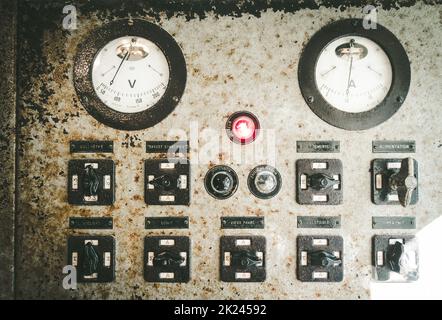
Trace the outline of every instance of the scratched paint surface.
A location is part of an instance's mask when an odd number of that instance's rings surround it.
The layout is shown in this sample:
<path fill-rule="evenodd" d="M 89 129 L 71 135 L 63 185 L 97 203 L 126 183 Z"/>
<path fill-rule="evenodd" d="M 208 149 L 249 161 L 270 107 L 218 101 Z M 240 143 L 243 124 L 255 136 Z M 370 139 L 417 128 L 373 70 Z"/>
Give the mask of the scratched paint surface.
<path fill-rule="evenodd" d="M 15 84 L 15 76 L 14 72 L 15 66 L 14 58 L 15 54 L 15 30 L 16 26 L 15 13 L 15 6 L 13 2 L 8 3 L 0 2 L 0 12 L 2 12 L 2 19 L 0 19 L 0 40 L 2 44 L 0 48 L 0 54 L 3 58 L 3 63 L 0 64 L 0 99 L 1 103 L 0 122 L 0 262 L 0 299 L 7 299 L 12 298 L 13 294 L 14 245 L 14 215 L 15 167 L 15 116 L 16 112 L 15 107 L 16 103 Z"/>
<path fill-rule="evenodd" d="M 410 58 L 412 74 L 410 91 L 402 109 L 388 121 L 372 129 L 361 132 L 348 132 L 328 125 L 313 114 L 303 100 L 297 82 L 298 60 L 304 45 L 315 32 L 328 23 L 340 18 L 361 17 L 361 7 L 336 8 L 324 6 L 281 11 L 265 10 L 234 16 L 207 11 L 203 18 L 167 12 L 137 12 L 131 15 L 158 23 L 176 39 L 185 54 L 188 72 L 187 85 L 182 99 L 172 115 L 153 128 L 132 132 L 114 130 L 95 121 L 80 104 L 72 83 L 72 62 L 78 45 L 88 34 L 114 16 L 129 16 L 125 9 L 107 10 L 86 6 L 79 13 L 78 29 L 70 32 L 61 29 L 62 9 L 28 8 L 22 22 L 48 11 L 42 39 L 34 38 L 29 26 L 21 25 L 22 51 L 19 70 L 19 196 L 17 224 L 18 232 L 16 279 L 17 297 L 36 298 L 209 299 L 219 298 L 268 299 L 318 298 L 369 299 L 371 238 L 374 233 L 371 229 L 371 215 L 416 215 L 419 230 L 440 215 L 442 194 L 436 183 L 442 178 L 442 166 L 439 160 L 442 148 L 441 107 L 442 89 L 440 85 L 442 34 L 441 22 L 442 6 L 419 3 L 408 7 L 390 7 L 379 12 L 379 21 L 399 38 Z M 228 114 L 241 109 L 249 110 L 259 117 L 262 128 L 276 131 L 276 166 L 282 175 L 283 186 L 279 194 L 271 200 L 258 200 L 249 194 L 246 183 L 247 175 L 253 167 L 266 161 L 266 157 L 244 164 L 238 163 L 225 153 L 213 153 L 209 163 L 191 165 L 192 198 L 190 207 L 146 206 L 143 197 L 143 160 L 149 157 L 144 151 L 144 141 L 173 139 L 176 133 L 169 134 L 170 128 L 181 129 L 190 134 L 191 122 L 197 122 L 200 134 L 208 127 L 222 131 Z M 370 202 L 370 160 L 378 156 L 371 153 L 371 141 L 382 139 L 415 139 L 417 144 L 415 158 L 419 161 L 420 202 L 411 208 L 375 206 Z M 69 154 L 69 140 L 114 139 L 114 154 L 95 156 L 113 158 L 116 164 L 116 202 L 110 207 L 75 207 L 67 204 L 67 161 L 87 156 Z M 294 140 L 341 140 L 341 153 L 332 156 L 342 159 L 344 167 L 344 204 L 339 206 L 300 206 L 295 201 L 295 160 L 312 156 L 296 154 Z M 116 281 L 108 284 L 82 284 L 76 292 L 62 289 L 62 269 L 66 262 L 66 238 L 73 234 L 115 235 L 116 241 Z M 330 284 L 302 283 L 296 279 L 296 236 L 301 234 L 336 234 L 344 237 L 344 282 Z M 238 284 L 219 282 L 219 236 L 236 234 L 265 235 L 267 240 L 267 280 L 263 283 Z M 148 284 L 143 279 L 143 238 L 148 235 L 188 235 L 191 239 L 191 282 L 184 284 Z M 209 167 L 216 163 L 228 164 L 237 171 L 240 181 L 239 189 L 234 196 L 222 202 L 211 198 L 204 189 L 203 178 Z M 342 228 L 322 231 L 296 228 L 296 215 L 342 215 Z M 68 229 L 69 216 L 113 216 L 114 230 L 90 232 Z M 190 216 L 189 230 L 144 231 L 144 216 Z M 265 216 L 265 230 L 220 230 L 220 216 Z M 204 136 L 192 142 L 191 159 L 198 159 L 197 150 L 203 146 Z M 263 143 L 264 134 L 254 144 Z M 243 148 L 249 151 L 253 144 Z"/>

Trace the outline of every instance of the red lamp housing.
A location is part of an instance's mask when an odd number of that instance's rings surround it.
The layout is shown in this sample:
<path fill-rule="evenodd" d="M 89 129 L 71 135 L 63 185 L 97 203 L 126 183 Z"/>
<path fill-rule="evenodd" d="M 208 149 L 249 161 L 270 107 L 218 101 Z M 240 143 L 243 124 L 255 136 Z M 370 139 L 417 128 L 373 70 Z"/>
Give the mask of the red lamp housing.
<path fill-rule="evenodd" d="M 242 144 L 247 144 L 253 142 L 256 138 L 258 134 L 260 127 L 259 121 L 256 116 L 249 112 L 245 111 L 236 112 L 230 116 L 226 124 L 226 130 L 229 137 L 231 141 Z"/>

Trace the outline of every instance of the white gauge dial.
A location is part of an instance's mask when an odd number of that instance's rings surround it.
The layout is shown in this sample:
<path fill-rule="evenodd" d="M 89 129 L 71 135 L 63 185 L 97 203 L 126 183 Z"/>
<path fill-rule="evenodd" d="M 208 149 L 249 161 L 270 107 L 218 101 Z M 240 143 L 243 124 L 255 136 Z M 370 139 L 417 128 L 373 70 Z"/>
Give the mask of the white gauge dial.
<path fill-rule="evenodd" d="M 169 82 L 169 64 L 162 50 L 154 43 L 141 37 L 131 36 L 124 36 L 109 42 L 99 51 L 94 60 L 92 71 L 92 82 L 97 95 L 103 103 L 113 110 L 124 113 L 134 113 L 146 110 L 153 106 L 161 99 L 165 92 Z"/>
<path fill-rule="evenodd" d="M 381 47 L 371 40 L 360 36 L 347 36 L 337 39 L 328 44 L 322 51 L 319 57 L 316 65 L 315 74 L 316 86 L 323 97 L 331 106 L 345 112 L 354 113 L 364 112 L 372 109 L 382 102 L 387 95 L 392 83 L 392 70 L 391 63 L 387 55 Z"/>

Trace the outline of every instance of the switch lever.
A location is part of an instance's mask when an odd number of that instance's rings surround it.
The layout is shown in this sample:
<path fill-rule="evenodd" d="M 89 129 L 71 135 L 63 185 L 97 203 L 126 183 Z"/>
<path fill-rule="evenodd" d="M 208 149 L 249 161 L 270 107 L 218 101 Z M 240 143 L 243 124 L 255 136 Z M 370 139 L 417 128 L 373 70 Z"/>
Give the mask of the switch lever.
<path fill-rule="evenodd" d="M 87 165 L 85 169 L 86 172 L 84 182 L 85 196 L 96 196 L 98 192 L 99 183 L 99 179 L 95 169 L 90 165 Z"/>
<path fill-rule="evenodd" d="M 316 190 L 324 190 L 332 187 L 335 185 L 337 185 L 341 182 L 338 180 L 336 180 L 328 175 L 321 173 L 315 173 L 317 174 L 312 174 L 308 179 L 308 186 Z"/>
<path fill-rule="evenodd" d="M 255 252 L 248 250 L 241 250 L 232 253 L 232 261 L 231 265 L 234 266 L 243 268 L 247 268 L 247 267 L 259 265 L 263 261 L 257 256 L 256 252 Z"/>
<path fill-rule="evenodd" d="M 167 250 L 166 250 L 154 257 L 153 261 L 153 265 L 156 266 L 177 266 L 181 265 L 184 261 L 185 259 L 179 253 Z"/>
<path fill-rule="evenodd" d="M 411 203 L 413 193 L 417 186 L 417 178 L 415 172 L 415 160 L 410 157 L 402 160 L 401 167 L 400 171 L 396 174 L 391 176 L 390 181 L 390 188 L 397 191 L 398 195 L 399 201 L 405 208 Z"/>
<path fill-rule="evenodd" d="M 91 242 L 87 242 L 84 247 L 84 254 L 85 258 L 83 264 L 84 273 L 86 276 L 90 276 L 98 272 L 98 266 L 99 258 L 97 253 L 92 243 Z"/>
<path fill-rule="evenodd" d="M 162 188 L 164 190 L 169 191 L 174 189 L 177 185 L 177 181 L 171 176 L 167 174 L 163 175 L 162 175 L 150 181 L 149 184 Z"/>
<path fill-rule="evenodd" d="M 391 270 L 398 273 L 400 272 L 400 259 L 402 255 L 404 252 L 404 245 L 398 241 L 393 244 L 393 245 L 389 246 L 387 252 L 387 256 L 388 264 Z"/>
<path fill-rule="evenodd" d="M 316 251 L 309 253 L 311 264 L 311 265 L 319 267 L 336 267 L 341 265 L 342 261 L 330 252 L 323 250 L 319 250 L 321 251 Z"/>

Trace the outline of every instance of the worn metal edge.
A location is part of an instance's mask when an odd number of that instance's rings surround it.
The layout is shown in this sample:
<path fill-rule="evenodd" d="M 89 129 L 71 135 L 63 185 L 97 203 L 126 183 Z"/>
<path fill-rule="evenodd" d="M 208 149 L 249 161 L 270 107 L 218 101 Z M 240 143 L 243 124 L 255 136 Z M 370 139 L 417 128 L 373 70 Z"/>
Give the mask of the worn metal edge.
<path fill-rule="evenodd" d="M 0 118 L 0 218 L 0 299 L 14 299 L 14 257 L 15 253 L 14 248 L 15 234 L 15 198 L 16 142 L 16 28 L 16 11 L 17 9 L 15 1 L 0 1 L 0 11 L 2 19 L 0 19 L 0 37 L 2 45 L 0 48 L 0 54 L 2 58 L 0 65 L 0 105 L 1 107 Z"/>
<path fill-rule="evenodd" d="M 217 17 L 222 16 L 240 17 L 246 14 L 252 15 L 259 18 L 263 12 L 270 10 L 277 12 L 296 12 L 303 9 L 317 10 L 322 6 L 328 8 L 335 8 L 342 11 L 349 7 L 356 6 L 361 8 L 366 5 L 371 5 L 387 10 L 413 6 L 417 3 L 421 2 L 425 4 L 436 4 L 441 0 L 307 0 L 303 1 L 281 0 L 190 0 L 183 1 L 168 0 L 156 1 L 158 0 L 133 0 L 124 2 L 125 10 L 120 10 L 114 13 L 114 17 L 123 18 L 127 17 L 127 12 L 131 12 L 135 15 L 142 13 L 160 21 L 161 12 L 169 18 L 180 15 L 185 17 L 189 21 L 195 19 L 203 20 L 211 13 Z M 64 0 L 41 1 L 31 0 L 21 0 L 24 5 L 28 5 L 43 7 L 48 11 L 54 9 L 59 12 L 61 7 L 69 3 L 73 5 L 83 13 L 98 10 L 103 12 L 99 17 L 105 17 L 107 9 L 120 5 L 123 1 L 91 1 L 73 0 L 68 2 Z"/>

